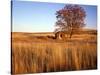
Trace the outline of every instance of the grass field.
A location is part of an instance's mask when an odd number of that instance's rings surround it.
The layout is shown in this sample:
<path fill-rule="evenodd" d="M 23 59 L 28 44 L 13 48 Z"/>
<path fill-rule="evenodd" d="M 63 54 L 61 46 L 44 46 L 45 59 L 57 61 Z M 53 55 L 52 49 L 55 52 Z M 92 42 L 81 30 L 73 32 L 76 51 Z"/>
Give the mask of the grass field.
<path fill-rule="evenodd" d="M 90 33 L 84 34 L 77 34 L 73 35 L 71 39 L 67 39 L 63 41 L 64 40 L 56 40 L 54 37 L 54 33 L 26 33 L 16 32 L 12 32 L 12 74 L 32 73 L 50 72 L 67 71 L 82 70 L 86 70 L 97 69 L 97 34 L 88 34 Z"/>

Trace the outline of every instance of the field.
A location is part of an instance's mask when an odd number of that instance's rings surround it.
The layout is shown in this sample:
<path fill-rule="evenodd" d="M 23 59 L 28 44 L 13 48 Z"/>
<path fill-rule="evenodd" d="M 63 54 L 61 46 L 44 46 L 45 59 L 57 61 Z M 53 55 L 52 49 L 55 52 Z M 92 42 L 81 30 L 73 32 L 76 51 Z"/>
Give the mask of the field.
<path fill-rule="evenodd" d="M 16 32 L 12 32 L 12 57 L 12 74 L 32 73 L 50 72 L 67 71 L 85 70 L 88 70 L 97 69 L 97 33 L 87 33 L 85 30 L 84 32 L 86 33 L 74 34 L 73 35 L 71 39 L 67 38 L 65 39 L 67 40 L 59 40 L 55 39 L 54 35 L 55 34 L 51 32 L 49 33 L 28 33 Z M 89 32 L 93 32 L 95 31 L 91 31 Z"/>

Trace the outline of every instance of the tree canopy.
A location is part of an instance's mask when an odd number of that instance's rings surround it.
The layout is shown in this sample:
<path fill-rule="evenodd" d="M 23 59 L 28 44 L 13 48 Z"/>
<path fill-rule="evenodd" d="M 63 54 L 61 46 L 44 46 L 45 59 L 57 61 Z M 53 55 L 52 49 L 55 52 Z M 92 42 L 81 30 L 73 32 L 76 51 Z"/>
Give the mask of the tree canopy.
<path fill-rule="evenodd" d="M 70 39 L 71 37 L 73 33 L 73 32 L 77 31 L 85 26 L 85 21 L 84 21 L 86 16 L 86 12 L 85 12 L 84 8 L 78 5 L 65 5 L 65 7 L 57 11 L 56 12 L 56 16 L 57 20 L 56 25 L 57 29 L 56 27 L 55 32 L 64 31 L 65 31 L 69 32 L 70 36 Z"/>

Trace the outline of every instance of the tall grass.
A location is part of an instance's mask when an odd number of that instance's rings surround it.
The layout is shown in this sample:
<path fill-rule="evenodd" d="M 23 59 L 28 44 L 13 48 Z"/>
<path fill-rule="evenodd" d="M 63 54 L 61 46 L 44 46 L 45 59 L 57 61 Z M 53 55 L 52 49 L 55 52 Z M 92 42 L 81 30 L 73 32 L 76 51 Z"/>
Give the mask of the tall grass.
<path fill-rule="evenodd" d="M 97 67 L 97 51 L 96 42 L 83 42 L 82 40 L 78 42 L 76 42 L 72 41 L 59 43 L 55 42 L 29 42 L 25 41 L 13 42 L 12 45 L 12 74 L 17 74 L 28 73 L 32 73 L 49 72 L 66 71 L 79 70 L 83 70 L 96 69 Z"/>

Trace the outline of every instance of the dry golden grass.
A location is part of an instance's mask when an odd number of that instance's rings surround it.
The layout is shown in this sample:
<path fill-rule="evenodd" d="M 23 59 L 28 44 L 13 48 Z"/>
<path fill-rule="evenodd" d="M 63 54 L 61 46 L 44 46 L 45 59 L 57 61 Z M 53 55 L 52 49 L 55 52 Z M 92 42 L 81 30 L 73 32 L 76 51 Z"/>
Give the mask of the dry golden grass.
<path fill-rule="evenodd" d="M 12 33 L 12 74 L 32 73 L 49 72 L 66 71 L 78 70 L 82 70 L 97 69 L 97 44 L 96 35 L 89 34 L 87 35 L 84 34 L 84 38 L 83 35 L 74 35 L 71 39 L 63 40 L 65 41 L 60 40 L 56 40 L 52 38 L 49 38 L 45 36 L 37 36 L 39 37 L 33 36 L 35 34 L 23 33 Z"/>

